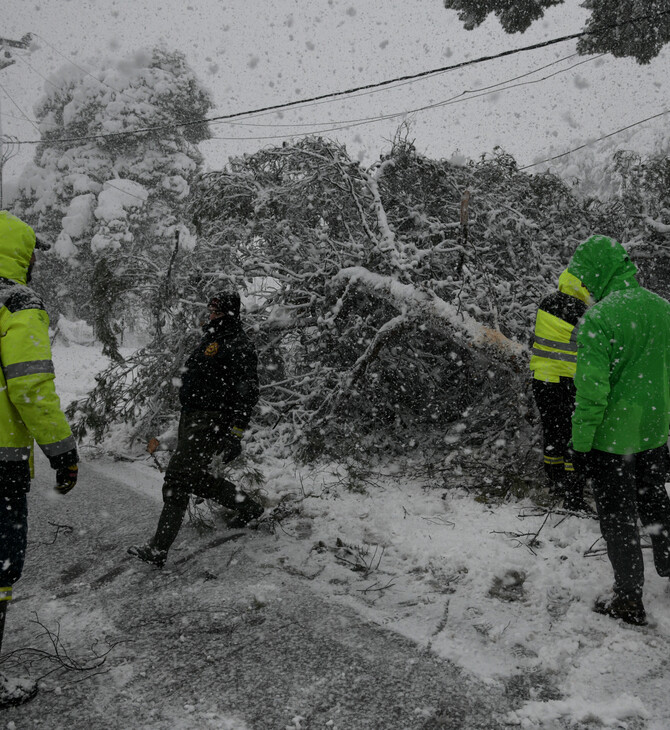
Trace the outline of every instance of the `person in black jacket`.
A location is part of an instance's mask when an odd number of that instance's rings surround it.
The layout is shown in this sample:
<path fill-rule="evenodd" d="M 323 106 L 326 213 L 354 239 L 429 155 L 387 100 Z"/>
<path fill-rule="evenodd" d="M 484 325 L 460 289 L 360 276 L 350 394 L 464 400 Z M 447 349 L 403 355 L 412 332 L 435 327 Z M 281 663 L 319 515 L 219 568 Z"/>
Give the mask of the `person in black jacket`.
<path fill-rule="evenodd" d="M 213 297 L 208 304 L 209 320 L 203 327 L 204 336 L 184 365 L 179 396 L 182 408 L 179 422 L 177 447 L 168 464 L 163 487 L 163 507 L 154 537 L 143 545 L 130 546 L 128 553 L 160 568 L 164 565 L 170 548 L 176 538 L 188 507 L 190 495 L 213 500 L 237 513 L 227 524 L 231 527 L 244 527 L 263 513 L 264 507 L 225 478 L 213 476 L 209 471 L 213 457 L 221 457 L 225 464 L 241 454 L 241 440 L 258 397 L 257 356 L 253 345 L 243 330 L 240 319 L 240 294 L 226 292 Z"/>

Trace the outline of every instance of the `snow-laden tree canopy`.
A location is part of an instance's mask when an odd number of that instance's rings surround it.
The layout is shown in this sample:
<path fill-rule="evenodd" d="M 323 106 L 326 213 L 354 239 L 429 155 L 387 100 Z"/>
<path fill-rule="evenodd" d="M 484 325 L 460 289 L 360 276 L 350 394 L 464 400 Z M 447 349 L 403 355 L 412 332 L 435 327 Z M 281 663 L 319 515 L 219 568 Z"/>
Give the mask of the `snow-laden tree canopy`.
<path fill-rule="evenodd" d="M 584 54 L 609 53 L 616 57 L 634 57 L 641 64 L 648 63 L 659 54 L 664 45 L 670 41 L 670 9 L 666 0 L 584 0 L 581 5 L 592 12 L 583 31 L 588 33 L 578 40 L 578 52 Z M 543 17 L 546 9 L 564 4 L 563 0 L 466 0 L 443 0 L 445 8 L 458 11 L 458 16 L 466 29 L 471 30 L 482 24 L 491 13 L 496 15 L 506 33 L 525 32 L 532 23 Z"/>
<path fill-rule="evenodd" d="M 196 144 L 209 137 L 208 125 L 194 122 L 207 116 L 212 101 L 179 52 L 156 49 L 107 63 L 91 74 L 67 66 L 51 78 L 37 107 L 36 114 L 42 139 L 33 159 L 21 176 L 18 212 L 46 238 L 55 242 L 49 260 L 40 262 L 41 288 L 47 292 L 50 306 L 72 316 L 90 319 L 109 353 L 116 356 L 116 321 L 132 325 L 137 312 L 157 310 L 158 282 L 162 279 L 174 247 L 175 231 L 184 228 L 185 212 L 193 178 L 200 171 L 203 159 Z"/>

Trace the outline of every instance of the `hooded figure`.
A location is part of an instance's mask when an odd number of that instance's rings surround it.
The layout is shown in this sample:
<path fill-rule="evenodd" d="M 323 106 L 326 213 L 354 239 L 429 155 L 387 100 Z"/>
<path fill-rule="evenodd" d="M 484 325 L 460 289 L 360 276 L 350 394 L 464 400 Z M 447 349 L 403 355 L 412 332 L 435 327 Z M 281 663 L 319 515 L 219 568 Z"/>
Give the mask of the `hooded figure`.
<path fill-rule="evenodd" d="M 179 397 L 182 408 L 178 430 L 177 446 L 167 467 L 163 488 L 163 507 L 154 537 L 145 544 L 131 546 L 127 552 L 159 568 L 164 565 L 169 550 L 177 536 L 187 509 L 190 495 L 215 501 L 237 514 L 227 523 L 231 527 L 244 527 L 263 513 L 262 505 L 226 479 L 212 475 L 209 465 L 216 456 L 226 464 L 240 455 L 242 438 L 258 398 L 257 357 L 254 347 L 245 333 L 240 320 L 240 298 L 238 292 L 223 292 L 209 300 L 209 319 L 202 327 L 204 336 L 186 362 L 183 369 Z"/>
<path fill-rule="evenodd" d="M 589 299 L 589 293 L 580 280 L 565 270 L 559 277 L 558 290 L 546 296 L 540 303 L 536 317 L 534 338 L 530 368 L 533 375 L 532 388 L 542 424 L 544 447 L 544 468 L 554 495 L 563 500 L 564 509 L 576 512 L 590 512 L 594 511 L 583 498 L 584 478 L 574 472 L 570 447 L 571 431 L 571 420 L 575 399 L 574 377 L 576 369 L 576 344 L 577 324 L 586 310 Z"/>
<path fill-rule="evenodd" d="M 601 527 L 614 573 L 613 596 L 596 601 L 595 611 L 636 624 L 644 624 L 646 620 L 642 599 L 644 572 L 637 518 L 646 526 L 654 526 L 650 532 L 656 569 L 660 576 L 670 577 L 670 502 L 664 486 L 668 460 L 667 444 L 670 425 L 670 303 L 639 285 L 635 277 L 637 269 L 620 243 L 604 236 L 595 235 L 579 245 L 570 262 L 568 271 L 583 282 L 596 302 L 585 314 L 577 335 L 576 402 L 572 425 L 575 470 L 584 474 L 591 482 Z"/>
<path fill-rule="evenodd" d="M 68 491 L 76 484 L 78 458 L 75 441 L 56 394 L 48 328 L 50 321 L 40 298 L 27 285 L 35 259 L 36 237 L 31 227 L 5 211 L 0 211 L 0 647 L 2 642 L 7 604 L 11 599 L 13 584 L 21 577 L 27 541 L 27 499 L 32 473 L 33 441 L 37 443 L 56 471 L 56 488 L 61 494 Z M 0 706 L 20 703 L 30 698 L 36 690 L 33 685 L 9 680 L 0 673 Z"/>

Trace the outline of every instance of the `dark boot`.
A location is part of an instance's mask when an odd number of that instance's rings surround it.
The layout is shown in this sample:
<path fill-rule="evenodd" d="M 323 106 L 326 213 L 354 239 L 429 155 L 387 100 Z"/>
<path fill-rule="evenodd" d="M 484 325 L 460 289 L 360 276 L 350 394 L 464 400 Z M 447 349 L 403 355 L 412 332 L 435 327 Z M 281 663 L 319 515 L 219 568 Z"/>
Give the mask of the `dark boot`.
<path fill-rule="evenodd" d="M 19 705 L 29 701 L 35 696 L 38 690 L 37 684 L 33 681 L 29 679 L 9 678 L 0 671 L 0 708 Z M 7 605 L 7 600 L 0 601 L 0 647 L 1 649 L 4 632 Z"/>
<path fill-rule="evenodd" d="M 216 478 L 203 478 L 194 488 L 194 493 L 211 500 L 224 507 L 237 513 L 227 522 L 227 526 L 236 529 L 245 527 L 262 515 L 264 511 L 263 505 L 240 489 L 233 483 L 222 477 Z"/>
<path fill-rule="evenodd" d="M 167 551 L 153 548 L 150 543 L 144 543 L 146 544 L 130 546 L 127 551 L 127 553 L 141 560 L 146 563 L 153 565 L 159 569 L 163 567 L 167 558 Z"/>
<path fill-rule="evenodd" d="M 641 599 L 637 598 L 623 598 L 615 594 L 610 597 L 600 597 L 595 603 L 593 610 L 597 613 L 608 616 L 615 619 L 619 619 L 629 624 L 639 626 L 647 626 L 646 613 Z"/>
<path fill-rule="evenodd" d="M 32 680 L 25 678 L 12 678 L 6 676 L 0 671 L 0 708 L 20 705 L 29 701 L 37 694 L 38 688 L 36 683 Z"/>
<path fill-rule="evenodd" d="M 154 537 L 147 543 L 140 545 L 135 545 L 128 548 L 128 553 L 141 560 L 158 568 L 162 568 L 166 561 L 168 552 L 179 532 L 185 514 L 188 507 L 189 495 L 183 495 L 177 496 L 171 493 L 165 497 L 163 506 Z"/>
<path fill-rule="evenodd" d="M 229 528 L 236 529 L 247 527 L 251 523 L 262 515 L 264 511 L 263 505 L 246 494 L 244 501 L 238 504 L 235 515 L 226 523 Z"/>

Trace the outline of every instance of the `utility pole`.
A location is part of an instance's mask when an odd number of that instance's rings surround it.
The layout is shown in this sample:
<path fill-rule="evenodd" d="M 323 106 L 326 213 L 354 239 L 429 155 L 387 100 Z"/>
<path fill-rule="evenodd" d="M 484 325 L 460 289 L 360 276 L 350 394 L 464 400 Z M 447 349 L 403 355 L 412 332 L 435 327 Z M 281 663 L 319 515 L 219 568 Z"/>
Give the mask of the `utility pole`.
<path fill-rule="evenodd" d="M 10 49 L 27 50 L 32 39 L 31 34 L 26 34 L 18 41 L 0 37 L 0 71 L 15 63 Z M 6 161 L 4 153 L 4 140 L 2 130 L 2 110 L 1 103 L 2 99 L 0 95 L 0 209 L 4 209 L 3 196 L 3 168 Z"/>

